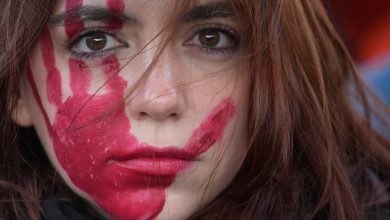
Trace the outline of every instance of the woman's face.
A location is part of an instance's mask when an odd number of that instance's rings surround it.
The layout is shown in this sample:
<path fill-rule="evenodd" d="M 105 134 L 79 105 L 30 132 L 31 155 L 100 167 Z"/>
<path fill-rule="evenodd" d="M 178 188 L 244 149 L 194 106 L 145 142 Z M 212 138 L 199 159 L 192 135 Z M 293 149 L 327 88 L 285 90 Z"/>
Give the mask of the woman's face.
<path fill-rule="evenodd" d="M 247 142 L 248 80 L 248 66 L 242 58 L 240 23 L 226 1 L 202 0 L 182 11 L 178 6 L 188 1 L 132 0 L 63 0 L 58 3 L 48 24 L 30 56 L 29 67 L 22 84 L 22 108 L 29 114 L 44 147 L 55 168 L 74 191 L 95 206 L 102 214 L 118 219 L 185 219 L 215 198 L 234 178 L 245 156 Z"/>

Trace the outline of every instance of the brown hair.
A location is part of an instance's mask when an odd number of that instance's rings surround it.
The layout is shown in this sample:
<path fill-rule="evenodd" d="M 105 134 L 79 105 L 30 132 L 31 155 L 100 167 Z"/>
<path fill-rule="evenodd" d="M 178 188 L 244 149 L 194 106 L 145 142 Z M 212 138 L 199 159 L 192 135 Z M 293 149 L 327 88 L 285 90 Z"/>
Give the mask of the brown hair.
<path fill-rule="evenodd" d="M 379 207 L 389 207 L 389 200 L 377 203 L 378 198 L 385 197 L 389 191 L 386 184 L 390 183 L 390 156 L 389 129 L 380 113 L 374 114 L 384 122 L 381 135 L 372 127 L 371 116 L 374 112 L 366 97 L 367 92 L 357 75 L 354 65 L 319 1 L 315 0 L 237 0 L 232 2 L 246 32 L 242 45 L 246 46 L 251 72 L 249 128 L 251 136 L 249 152 L 239 173 L 230 185 L 210 204 L 194 215 L 192 219 L 297 219 L 308 218 L 331 219 L 359 219 L 380 217 Z M 19 130 L 11 120 L 11 114 L 18 98 L 18 86 L 20 75 L 24 72 L 29 52 L 37 40 L 42 29 L 46 24 L 55 2 L 46 0 L 34 1 L 20 1 L 2 0 L 0 4 L 3 16 L 0 22 L 0 48 L 3 52 L 0 56 L 0 84 L 1 96 L 0 107 L 3 113 L 1 123 L 0 150 L 0 189 L 1 193 L 0 218 L 39 219 L 39 202 L 43 192 L 49 189 L 51 184 L 58 186 L 62 183 L 52 183 L 52 174 L 42 168 L 42 162 L 37 159 L 25 160 L 25 148 L 17 142 L 21 137 Z M 389 110 L 383 107 L 383 113 L 388 114 Z"/>
<path fill-rule="evenodd" d="M 13 110 L 16 107 L 19 95 L 19 81 L 26 68 L 29 52 L 39 38 L 40 34 L 50 15 L 55 2 L 46 0 L 28 1 L 14 1 L 0 1 L 0 6 L 2 17 L 0 21 L 0 101 L 1 122 L 0 127 L 0 144 L 1 148 L 0 155 L 0 219 L 38 219 L 40 211 L 39 208 L 40 196 L 45 186 L 44 182 L 50 174 L 43 174 L 44 170 L 42 168 L 46 164 L 39 165 L 41 158 L 34 158 L 37 156 L 31 156 L 37 146 L 31 146 L 22 143 L 31 142 L 26 138 L 31 135 L 22 135 L 21 132 L 30 133 L 30 131 L 19 129 L 11 118 Z"/>
<path fill-rule="evenodd" d="M 378 192 L 369 176 L 373 173 L 379 176 L 383 182 L 389 183 L 390 158 L 389 143 L 383 136 L 377 135 L 370 125 L 370 113 L 364 88 L 358 77 L 350 57 L 328 18 L 324 9 L 319 1 L 305 0 L 272 0 L 252 1 L 248 0 L 237 2 L 240 7 L 236 7 L 241 14 L 248 33 L 253 33 L 247 41 L 251 48 L 251 63 L 252 75 L 250 124 L 251 136 L 251 147 L 239 174 L 227 189 L 199 215 L 204 219 L 302 219 L 306 218 L 333 219 L 356 219 L 372 217 L 373 207 L 366 206 Z M 356 113 L 357 105 L 353 106 L 351 98 L 352 92 L 365 109 L 365 115 Z M 379 193 L 386 194 L 386 189 L 382 188 Z M 352 84 L 355 89 L 349 89 Z"/>

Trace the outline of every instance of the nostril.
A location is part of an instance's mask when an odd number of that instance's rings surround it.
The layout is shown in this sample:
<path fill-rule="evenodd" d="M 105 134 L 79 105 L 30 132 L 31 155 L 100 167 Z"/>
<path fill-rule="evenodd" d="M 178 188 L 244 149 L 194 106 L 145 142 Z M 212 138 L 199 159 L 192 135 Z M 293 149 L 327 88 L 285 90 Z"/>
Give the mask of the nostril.
<path fill-rule="evenodd" d="M 170 118 L 177 119 L 179 115 L 176 113 L 169 113 L 161 111 L 153 111 L 147 112 L 147 111 L 145 112 L 140 112 L 139 115 L 140 118 L 145 118 L 150 117 L 159 120 Z"/>

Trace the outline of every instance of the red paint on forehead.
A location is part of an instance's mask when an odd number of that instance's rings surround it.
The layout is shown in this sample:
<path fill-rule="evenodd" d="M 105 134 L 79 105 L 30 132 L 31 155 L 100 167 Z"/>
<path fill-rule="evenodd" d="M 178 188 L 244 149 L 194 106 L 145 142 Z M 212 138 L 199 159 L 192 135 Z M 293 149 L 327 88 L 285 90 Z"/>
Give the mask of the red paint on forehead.
<path fill-rule="evenodd" d="M 125 5 L 123 0 L 108 0 L 107 2 L 108 6 L 110 9 L 110 10 L 114 11 L 123 12 L 125 8 Z"/>
<path fill-rule="evenodd" d="M 121 65 L 115 56 L 110 56 L 102 60 L 100 66 L 107 80 L 103 94 L 94 95 L 89 93 L 92 82 L 92 72 L 88 65 L 83 61 L 71 58 L 68 62 L 69 66 L 72 95 L 62 102 L 61 75 L 56 66 L 54 50 L 49 31 L 47 29 L 43 34 L 41 39 L 43 60 L 47 71 L 47 99 L 57 107 L 53 124 L 49 121 L 47 113 L 44 107 L 31 71 L 28 71 L 28 78 L 39 106 L 44 115 L 49 134 L 53 141 L 53 146 L 57 159 L 74 184 L 89 195 L 101 208 L 116 219 L 154 219 L 163 209 L 166 197 L 166 189 L 175 181 L 176 175 L 166 176 L 143 175 L 110 162 L 113 157 L 124 155 L 139 149 L 145 149 L 151 152 L 159 152 L 161 148 L 147 145 L 139 141 L 131 132 L 131 125 L 125 111 L 126 107 L 124 100 L 127 83 L 118 73 Z M 176 151 L 193 159 L 209 149 L 214 143 L 222 137 L 225 128 L 235 112 L 235 108 L 231 99 L 227 98 L 217 105 L 194 132 L 184 147 L 172 147 L 171 151 Z M 123 1 L 108 0 L 109 7 L 116 10 L 124 10 Z M 81 1 L 68 1 L 69 8 L 81 6 Z M 68 35 L 73 34 L 67 31 Z"/>
<path fill-rule="evenodd" d="M 79 16 L 71 16 L 65 19 L 65 30 L 69 38 L 70 37 L 71 38 L 72 37 L 77 33 L 84 29 L 84 24 Z M 68 0 L 66 1 L 66 5 L 65 7 L 67 12 L 81 8 L 83 3 L 83 0 Z"/>
<path fill-rule="evenodd" d="M 66 9 L 67 11 L 70 10 L 77 8 L 80 8 L 82 6 L 83 2 L 83 0 L 67 0 L 66 3 Z"/>
<path fill-rule="evenodd" d="M 118 12 L 122 13 L 124 11 L 125 7 L 124 1 L 122 0 L 108 0 L 107 3 L 108 8 L 112 11 Z M 116 20 L 112 20 L 108 22 L 107 28 L 110 30 L 116 30 L 121 29 L 123 28 L 123 24 L 122 21 Z"/>

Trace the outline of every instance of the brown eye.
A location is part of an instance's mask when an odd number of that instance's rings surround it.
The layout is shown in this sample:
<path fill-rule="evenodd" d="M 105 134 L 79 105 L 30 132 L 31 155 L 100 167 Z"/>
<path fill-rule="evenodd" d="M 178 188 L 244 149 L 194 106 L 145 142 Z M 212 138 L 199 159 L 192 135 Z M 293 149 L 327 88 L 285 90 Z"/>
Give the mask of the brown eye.
<path fill-rule="evenodd" d="M 126 48 L 129 48 L 129 44 L 125 41 L 121 39 L 119 32 L 110 32 L 105 30 L 97 29 L 87 29 L 74 40 L 66 43 L 66 49 L 70 52 L 71 56 L 75 57 L 79 59 L 91 60 L 100 58 L 108 55 L 108 54 L 116 54 L 120 51 Z"/>
<path fill-rule="evenodd" d="M 107 42 L 107 38 L 105 34 L 103 33 L 95 33 L 89 36 L 85 39 L 86 45 L 91 51 L 98 51 L 103 50 L 106 46 Z"/>
<path fill-rule="evenodd" d="M 239 35 L 234 31 L 227 27 L 216 25 L 216 27 L 205 27 L 195 33 L 192 38 L 188 39 L 184 44 L 186 46 L 190 46 L 195 47 L 199 49 L 203 52 L 211 54 L 216 53 L 226 54 L 231 52 L 232 54 L 239 46 L 240 42 Z"/>
<path fill-rule="evenodd" d="M 219 30 L 211 29 L 209 30 L 204 30 L 199 32 L 199 43 L 204 46 L 209 47 L 213 47 L 217 46 L 220 42 L 221 38 L 221 34 Z"/>

